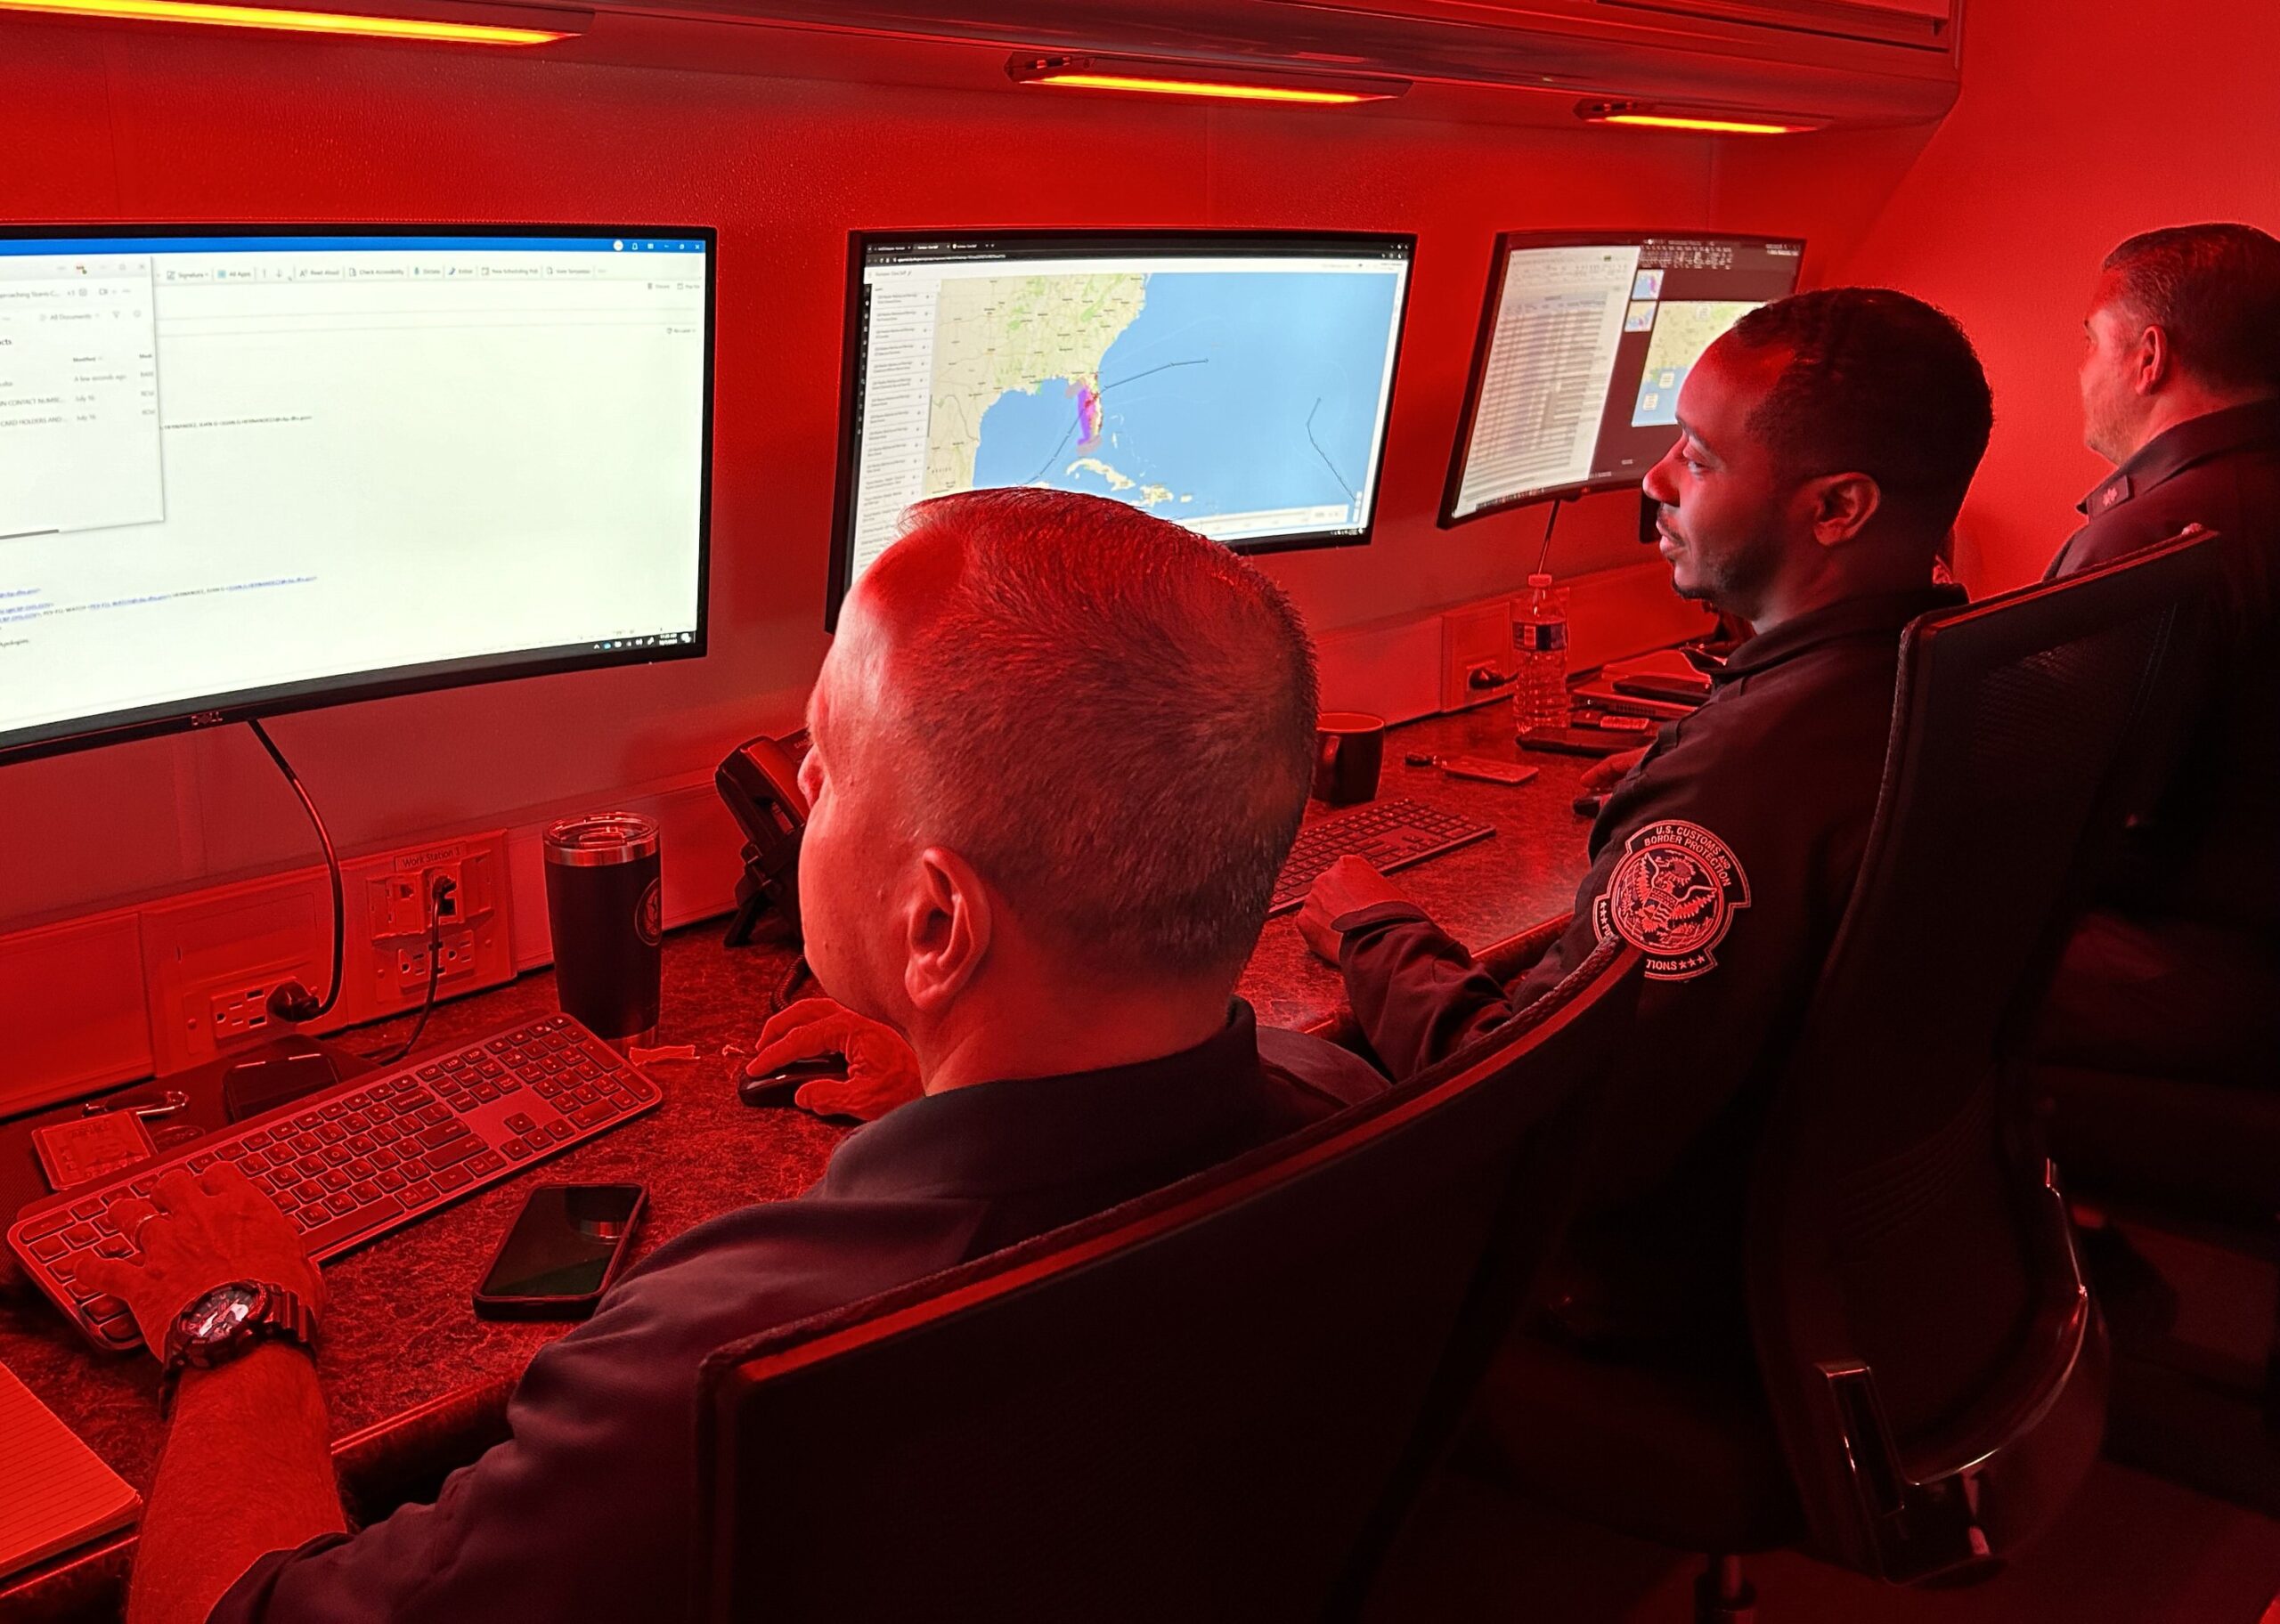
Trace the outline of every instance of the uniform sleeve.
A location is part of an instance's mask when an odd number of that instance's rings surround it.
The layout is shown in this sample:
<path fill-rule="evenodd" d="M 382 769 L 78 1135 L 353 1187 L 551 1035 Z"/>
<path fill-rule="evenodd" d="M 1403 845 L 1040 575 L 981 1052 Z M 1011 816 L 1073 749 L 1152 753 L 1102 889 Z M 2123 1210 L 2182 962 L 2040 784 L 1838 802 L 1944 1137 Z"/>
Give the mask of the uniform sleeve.
<path fill-rule="evenodd" d="M 1506 988 L 1412 903 L 1383 903 L 1334 922 L 1341 932 L 1340 968 L 1356 1019 L 1391 1076 L 1398 1080 L 1413 1076 L 1502 1024 L 1559 982 L 1593 951 L 1599 940 L 1592 907 L 1621 854 L 1621 833 L 1662 804 L 1673 777 L 1665 763 L 1666 749 L 1680 735 L 1676 727 L 1665 727 L 1641 764 L 1620 784 L 1592 828 L 1593 865 L 1579 886 L 1572 924 L 1519 979 Z"/>
<path fill-rule="evenodd" d="M 1405 1080 L 1510 1018 L 1515 1007 L 1499 984 L 1475 962 L 1470 953 L 1413 906 L 1384 905 L 1341 933 L 1340 965 L 1356 1020 L 1391 1077 Z"/>
<path fill-rule="evenodd" d="M 351 1538 L 331 1536 L 265 1556 L 238 1580 L 209 1615 L 209 1623 L 374 1624 L 403 1620 L 680 1618 L 696 1518 L 694 1457 L 698 1373 L 705 1355 L 733 1339 L 866 1296 L 955 1262 L 973 1219 L 940 1204 L 792 1201 L 745 1210 L 678 1238 L 612 1292 L 594 1318 L 537 1355 L 508 1407 L 511 1437 L 449 1478 L 435 1504 L 406 1506 Z"/>
<path fill-rule="evenodd" d="M 1816 808 L 1830 791 L 1821 774 L 1871 775 L 1848 793 L 1872 805 L 1876 749 L 1856 748 L 1861 762 L 1838 766 L 1838 737 L 1817 738 L 1811 724 L 1776 751 L 1752 748 L 1707 710 L 1678 728 L 1611 796 L 1592 832 L 1592 865 L 1578 888 L 1573 923 L 1536 964 L 1508 990 L 1413 907 L 1357 914 L 1342 943 L 1341 967 L 1356 1019 L 1392 1076 L 1405 1078 L 1499 1025 L 1562 979 L 1607 935 L 1619 936 L 1643 952 L 1648 978 L 1614 1084 L 1629 1100 L 1624 1181 L 1651 1186 L 1736 1095 L 1801 1011 L 1849 893 L 1858 848 L 1838 851 Z"/>

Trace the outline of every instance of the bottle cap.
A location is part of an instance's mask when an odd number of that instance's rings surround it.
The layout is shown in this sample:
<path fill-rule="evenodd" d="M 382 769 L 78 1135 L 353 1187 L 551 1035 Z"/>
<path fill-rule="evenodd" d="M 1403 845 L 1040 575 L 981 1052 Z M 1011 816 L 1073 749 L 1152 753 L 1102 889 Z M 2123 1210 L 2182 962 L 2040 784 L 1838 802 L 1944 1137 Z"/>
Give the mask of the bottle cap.
<path fill-rule="evenodd" d="M 1532 589 L 1543 589 L 1554 585 L 1554 579 L 1551 574 L 1539 572 L 1527 575 L 1527 585 Z"/>

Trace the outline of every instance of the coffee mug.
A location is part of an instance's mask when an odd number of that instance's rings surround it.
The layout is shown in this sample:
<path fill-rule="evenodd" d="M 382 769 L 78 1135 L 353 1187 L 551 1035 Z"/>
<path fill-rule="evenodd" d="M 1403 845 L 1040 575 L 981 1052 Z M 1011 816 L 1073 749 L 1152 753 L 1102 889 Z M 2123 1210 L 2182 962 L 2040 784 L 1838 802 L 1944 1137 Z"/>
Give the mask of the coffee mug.
<path fill-rule="evenodd" d="M 1310 793 L 1328 805 L 1339 808 L 1369 801 L 1376 795 L 1381 769 L 1386 724 L 1381 717 L 1360 712 L 1321 712 L 1317 722 L 1315 759 Z"/>

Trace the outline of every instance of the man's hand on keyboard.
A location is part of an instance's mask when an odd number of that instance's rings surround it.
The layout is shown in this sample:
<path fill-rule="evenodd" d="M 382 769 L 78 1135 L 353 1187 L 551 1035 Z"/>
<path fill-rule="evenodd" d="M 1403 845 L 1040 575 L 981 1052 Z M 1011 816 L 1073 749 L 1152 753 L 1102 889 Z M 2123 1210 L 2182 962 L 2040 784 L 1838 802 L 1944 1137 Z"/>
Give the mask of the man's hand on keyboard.
<path fill-rule="evenodd" d="M 273 1284 L 295 1292 L 314 1312 L 323 1306 L 323 1284 L 292 1224 L 266 1196 L 233 1166 L 220 1163 L 197 1177 L 178 1167 L 159 1178 L 151 1202 L 130 1198 L 114 1205 L 110 1216 L 136 1253 L 128 1258 L 88 1258 L 76 1266 L 78 1279 L 126 1302 L 147 1345 L 154 1352 L 163 1349 L 168 1327 L 182 1307 L 216 1286 L 247 1279 Z"/>
<path fill-rule="evenodd" d="M 1314 881 L 1297 919 L 1300 934 L 1316 954 L 1334 965 L 1339 962 L 1340 938 L 1332 922 L 1348 914 L 1383 902 L 1408 900 L 1405 895 L 1363 857 L 1348 854 L 1340 857 Z"/>
<path fill-rule="evenodd" d="M 758 1052 L 745 1068 L 746 1076 L 762 1076 L 795 1060 L 835 1052 L 846 1057 L 848 1073 L 844 1081 L 819 1079 L 802 1086 L 794 1099 L 798 1107 L 820 1116 L 843 1116 L 870 1121 L 924 1094 L 916 1057 L 892 1027 L 860 1016 L 826 997 L 798 1001 L 769 1020 L 760 1035 Z"/>

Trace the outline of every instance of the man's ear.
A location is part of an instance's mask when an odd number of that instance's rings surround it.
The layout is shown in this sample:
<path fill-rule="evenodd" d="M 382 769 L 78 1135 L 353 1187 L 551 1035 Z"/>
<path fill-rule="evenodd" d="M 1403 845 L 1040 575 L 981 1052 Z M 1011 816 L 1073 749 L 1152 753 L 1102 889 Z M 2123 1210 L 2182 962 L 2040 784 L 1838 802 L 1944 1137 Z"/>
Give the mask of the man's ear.
<path fill-rule="evenodd" d="M 905 991 L 914 1007 L 922 1014 L 938 1015 L 968 986 L 987 956 L 994 929 L 994 896 L 968 862 L 948 848 L 929 847 L 917 855 L 911 889 L 907 893 L 902 922 L 905 934 Z"/>
<path fill-rule="evenodd" d="M 2170 380 L 2174 373 L 2174 353 L 2165 329 L 2149 324 L 2142 329 L 2136 340 L 2130 357 L 2130 372 L 2133 389 L 2141 395 L 2152 395 Z"/>
<path fill-rule="evenodd" d="M 1815 541 L 1826 548 L 1839 546 L 1858 537 L 1881 508 L 1881 491 L 1874 477 L 1864 473 L 1845 473 L 1826 476 L 1812 483 L 1812 521 Z"/>

